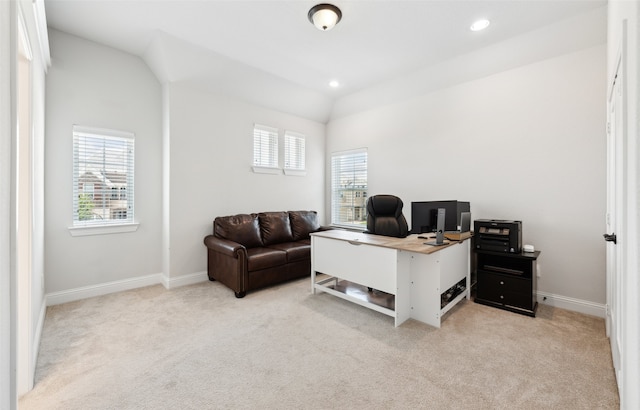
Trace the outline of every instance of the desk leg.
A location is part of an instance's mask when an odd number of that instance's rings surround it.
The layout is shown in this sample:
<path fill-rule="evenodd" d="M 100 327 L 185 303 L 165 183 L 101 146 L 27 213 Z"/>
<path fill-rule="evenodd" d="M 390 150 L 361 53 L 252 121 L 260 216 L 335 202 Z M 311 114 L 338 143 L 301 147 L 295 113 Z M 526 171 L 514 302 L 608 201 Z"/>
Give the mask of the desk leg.
<path fill-rule="evenodd" d="M 412 287 L 413 285 L 411 267 L 415 256 L 408 252 L 398 251 L 397 258 L 396 286 L 395 301 L 395 326 L 397 327 L 407 320 L 412 317 Z"/>
<path fill-rule="evenodd" d="M 471 301 L 471 284 L 472 286 L 471 277 L 471 258 L 470 251 L 471 253 L 470 244 L 471 240 L 467 240 L 465 244 L 461 244 L 467 247 L 467 251 L 466 251 L 468 256 L 467 261 L 467 265 L 466 274 L 467 272 L 466 281 L 466 297 L 468 301 Z"/>
<path fill-rule="evenodd" d="M 311 293 L 314 294 L 316 293 L 315 283 L 316 279 L 316 274 L 314 264 L 314 238 L 312 235 L 311 240 L 311 247 L 310 251 L 311 263 Z"/>

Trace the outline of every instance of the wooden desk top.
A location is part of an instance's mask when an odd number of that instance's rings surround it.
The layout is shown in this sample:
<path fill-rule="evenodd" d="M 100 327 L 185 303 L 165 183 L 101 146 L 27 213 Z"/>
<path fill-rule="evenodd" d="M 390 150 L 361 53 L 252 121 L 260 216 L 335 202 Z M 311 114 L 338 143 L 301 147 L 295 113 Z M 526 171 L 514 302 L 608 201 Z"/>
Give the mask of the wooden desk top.
<path fill-rule="evenodd" d="M 468 238 L 458 241 L 443 240 L 445 244 L 440 246 L 426 245 L 425 242 L 431 241 L 435 241 L 435 238 L 424 239 L 417 236 L 427 236 L 425 235 L 412 234 L 404 238 L 399 238 L 337 229 L 311 233 L 312 236 L 322 237 L 327 238 L 345 241 L 352 243 L 358 243 L 406 251 L 426 254 L 430 254 L 442 249 L 446 248 L 452 245 L 461 243 Z"/>

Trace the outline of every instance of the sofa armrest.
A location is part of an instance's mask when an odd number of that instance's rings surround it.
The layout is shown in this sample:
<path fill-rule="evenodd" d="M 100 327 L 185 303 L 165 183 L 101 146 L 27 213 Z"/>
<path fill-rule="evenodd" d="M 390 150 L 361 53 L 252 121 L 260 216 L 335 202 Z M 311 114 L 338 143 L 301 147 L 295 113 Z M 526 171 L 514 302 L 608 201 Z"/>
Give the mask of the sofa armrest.
<path fill-rule="evenodd" d="M 219 238 L 213 235 L 209 235 L 204 238 L 204 243 L 207 247 L 207 272 L 210 281 L 218 281 L 233 290 L 238 298 L 243 297 L 246 293 L 248 281 L 248 273 L 247 268 L 248 264 L 246 247 L 236 242 L 230 240 Z"/>
<path fill-rule="evenodd" d="M 219 238 L 213 235 L 209 235 L 204 238 L 204 243 L 210 250 L 218 252 L 231 257 L 238 258 L 242 254 L 246 255 L 246 247 L 236 242 L 231 241 L 226 239 Z"/>

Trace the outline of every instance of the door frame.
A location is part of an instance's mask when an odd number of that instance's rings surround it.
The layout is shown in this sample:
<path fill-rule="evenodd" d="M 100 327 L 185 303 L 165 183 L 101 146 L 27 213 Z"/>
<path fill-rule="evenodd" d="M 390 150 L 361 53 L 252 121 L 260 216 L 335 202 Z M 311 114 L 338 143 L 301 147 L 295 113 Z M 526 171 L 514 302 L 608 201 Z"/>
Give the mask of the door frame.
<path fill-rule="evenodd" d="M 32 302 L 33 248 L 34 182 L 33 93 L 33 55 L 25 18 L 21 5 L 18 1 L 16 14 L 17 26 L 15 73 L 16 77 L 15 99 L 16 103 L 15 119 L 16 123 L 13 152 L 14 160 L 12 167 L 12 184 L 15 184 L 12 207 L 12 220 L 14 224 L 12 228 L 15 261 L 16 311 L 17 320 L 16 327 L 16 387 L 18 397 L 30 391 L 34 386 L 35 366 L 33 355 L 34 348 Z"/>

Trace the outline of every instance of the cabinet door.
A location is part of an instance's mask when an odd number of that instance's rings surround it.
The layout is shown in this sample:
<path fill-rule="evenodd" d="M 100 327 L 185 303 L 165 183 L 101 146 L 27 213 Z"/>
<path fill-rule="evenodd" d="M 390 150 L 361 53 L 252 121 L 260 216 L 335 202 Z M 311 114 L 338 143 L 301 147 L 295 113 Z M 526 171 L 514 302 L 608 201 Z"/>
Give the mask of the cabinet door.
<path fill-rule="evenodd" d="M 529 310 L 533 309 L 532 302 L 532 289 L 530 280 L 482 271 L 478 271 L 477 292 L 477 297 L 483 299 L 507 306 L 511 306 Z"/>

